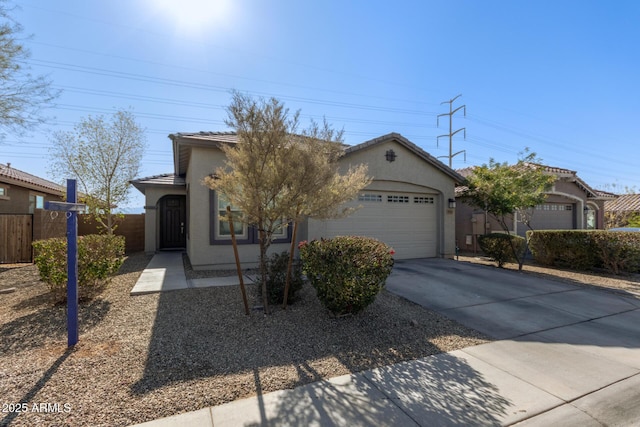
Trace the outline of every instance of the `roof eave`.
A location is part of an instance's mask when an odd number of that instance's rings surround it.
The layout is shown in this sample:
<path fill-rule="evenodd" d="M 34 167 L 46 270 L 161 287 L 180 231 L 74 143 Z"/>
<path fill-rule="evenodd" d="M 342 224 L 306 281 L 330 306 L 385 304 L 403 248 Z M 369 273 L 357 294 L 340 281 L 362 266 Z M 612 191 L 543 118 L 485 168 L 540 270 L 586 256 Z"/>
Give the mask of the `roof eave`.
<path fill-rule="evenodd" d="M 6 176 L 2 175 L 4 176 L 0 176 L 0 181 L 11 185 L 17 186 L 44 193 L 52 195 L 60 195 L 65 193 L 65 188 L 61 186 L 59 188 L 55 189 L 49 187 L 36 184 Z"/>

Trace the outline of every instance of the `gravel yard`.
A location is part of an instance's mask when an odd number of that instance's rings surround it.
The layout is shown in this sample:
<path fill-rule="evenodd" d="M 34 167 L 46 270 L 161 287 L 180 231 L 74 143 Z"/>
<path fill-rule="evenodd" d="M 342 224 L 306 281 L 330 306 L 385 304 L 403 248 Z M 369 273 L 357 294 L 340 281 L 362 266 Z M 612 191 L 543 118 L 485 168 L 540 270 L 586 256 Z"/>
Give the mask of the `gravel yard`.
<path fill-rule="evenodd" d="M 364 313 L 354 317 L 334 318 L 327 314 L 315 297 L 315 291 L 308 285 L 301 291 L 299 299 L 285 311 L 277 308 L 266 318 L 259 310 L 245 317 L 238 287 L 202 288 L 131 297 L 128 293 L 151 257 L 136 253 L 129 257 L 109 287 L 95 299 L 80 305 L 80 341 L 72 352 L 66 348 L 66 306 L 52 302 L 43 283 L 39 282 L 35 265 L 4 267 L 0 271 L 0 290 L 15 286 L 16 292 L 0 294 L 0 385 L 2 391 L 0 425 L 29 426 L 33 425 L 122 426 L 220 404 L 253 395 L 293 387 L 322 379 L 461 348 L 486 342 L 482 335 L 384 291 Z M 187 268 L 189 277 L 202 277 L 212 273 L 194 272 Z M 5 412 L 17 403 L 24 412 Z M 255 294 L 252 284 L 248 289 L 253 303 Z"/>

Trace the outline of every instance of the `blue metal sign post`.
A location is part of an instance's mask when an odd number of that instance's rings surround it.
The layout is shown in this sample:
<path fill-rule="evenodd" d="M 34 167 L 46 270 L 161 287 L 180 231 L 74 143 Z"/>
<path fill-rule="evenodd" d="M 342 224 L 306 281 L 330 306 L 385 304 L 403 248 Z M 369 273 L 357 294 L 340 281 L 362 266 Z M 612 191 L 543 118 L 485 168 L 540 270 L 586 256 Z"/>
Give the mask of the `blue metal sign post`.
<path fill-rule="evenodd" d="M 68 211 L 70 214 L 67 219 L 67 276 L 68 280 L 67 285 L 67 306 L 68 347 L 74 346 L 79 340 L 78 326 L 78 285 L 77 281 L 78 271 L 77 264 L 78 260 L 77 251 L 77 237 L 78 232 L 77 225 L 77 212 L 73 211 Z M 75 179 L 67 179 L 67 202 L 75 204 L 77 201 L 77 188 Z"/>
<path fill-rule="evenodd" d="M 78 265 L 77 242 L 78 238 L 77 217 L 77 213 L 84 210 L 87 206 L 77 203 L 77 185 L 75 179 L 67 179 L 67 189 L 66 202 L 47 202 L 44 209 L 55 211 L 66 211 L 67 221 L 67 313 L 68 346 L 71 347 L 77 344 L 79 338 L 78 329 Z"/>

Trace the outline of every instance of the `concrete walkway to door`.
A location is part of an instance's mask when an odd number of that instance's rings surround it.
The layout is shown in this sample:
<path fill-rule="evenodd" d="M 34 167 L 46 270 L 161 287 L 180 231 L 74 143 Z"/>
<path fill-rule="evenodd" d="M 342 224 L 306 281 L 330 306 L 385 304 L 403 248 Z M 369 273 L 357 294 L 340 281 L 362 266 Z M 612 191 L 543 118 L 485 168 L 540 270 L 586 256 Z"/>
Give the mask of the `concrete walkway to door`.
<path fill-rule="evenodd" d="M 237 275 L 233 274 L 226 276 L 187 280 L 185 274 L 183 260 L 183 253 L 180 251 L 167 251 L 155 254 L 147 266 L 143 271 L 130 293 L 132 295 L 139 295 L 192 288 L 196 288 L 239 285 L 239 280 Z M 245 276 L 245 284 L 255 282 L 255 276 Z"/>

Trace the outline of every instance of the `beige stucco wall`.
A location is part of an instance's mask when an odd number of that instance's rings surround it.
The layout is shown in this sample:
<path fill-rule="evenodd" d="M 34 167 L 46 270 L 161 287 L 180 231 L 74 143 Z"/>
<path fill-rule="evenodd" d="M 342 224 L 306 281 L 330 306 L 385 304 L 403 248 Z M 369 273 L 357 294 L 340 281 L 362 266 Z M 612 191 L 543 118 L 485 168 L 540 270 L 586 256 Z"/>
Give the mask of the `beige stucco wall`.
<path fill-rule="evenodd" d="M 194 147 L 191 152 L 186 178 L 188 189 L 187 203 L 188 227 L 187 252 L 194 269 L 220 269 L 235 268 L 235 259 L 232 246 L 226 244 L 210 245 L 210 231 L 213 224 L 210 213 L 210 197 L 209 188 L 202 184 L 204 178 L 214 172 L 216 168 L 224 166 L 224 155 L 222 151 L 213 149 Z M 244 268 L 256 266 L 259 255 L 259 249 L 258 244 L 240 244 L 237 249 Z M 281 252 L 289 249 L 289 244 L 272 244 L 268 253 Z"/>
<path fill-rule="evenodd" d="M 384 191 L 395 191 L 437 194 L 439 210 L 437 221 L 439 231 L 437 252 L 442 257 L 452 257 L 455 253 L 455 217 L 453 209 L 448 209 L 448 198 L 454 198 L 455 183 L 452 178 L 434 167 L 405 147 L 394 141 L 390 141 L 371 146 L 349 154 L 341 160 L 341 169 L 346 170 L 351 166 L 355 166 L 359 164 L 368 164 L 368 173 L 374 180 L 366 189 Z M 308 226 L 308 238 L 316 238 L 322 236 L 326 227 L 326 222 L 310 220 Z M 397 156 L 394 162 L 388 162 L 385 157 L 386 151 L 392 149 Z"/>

